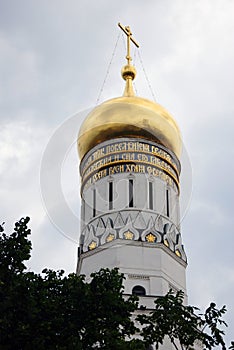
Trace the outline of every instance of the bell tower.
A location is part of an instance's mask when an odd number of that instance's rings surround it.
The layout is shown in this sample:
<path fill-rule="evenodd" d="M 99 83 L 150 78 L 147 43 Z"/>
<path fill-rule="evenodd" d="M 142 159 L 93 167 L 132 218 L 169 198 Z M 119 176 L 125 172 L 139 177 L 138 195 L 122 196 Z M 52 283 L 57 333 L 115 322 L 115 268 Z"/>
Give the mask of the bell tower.
<path fill-rule="evenodd" d="M 125 88 L 123 96 L 108 100 L 93 109 L 83 122 L 78 135 L 78 151 L 80 159 L 81 191 L 82 204 L 81 211 L 81 230 L 79 254 L 77 269 L 77 274 L 84 274 L 88 277 L 91 273 L 105 267 L 110 268 L 118 267 L 126 278 L 124 284 L 126 294 L 138 294 L 141 298 L 141 303 L 147 308 L 151 308 L 155 297 L 167 293 L 169 289 L 186 291 L 185 271 L 187 264 L 186 255 L 182 244 L 180 228 L 180 157 L 182 141 L 179 129 L 175 121 L 166 109 L 157 103 L 135 95 L 132 83 L 136 75 L 136 69 L 131 65 L 130 45 L 131 41 L 138 46 L 132 35 L 130 28 L 119 25 L 127 37 L 127 63 L 122 69 L 122 76 L 125 81 Z"/>

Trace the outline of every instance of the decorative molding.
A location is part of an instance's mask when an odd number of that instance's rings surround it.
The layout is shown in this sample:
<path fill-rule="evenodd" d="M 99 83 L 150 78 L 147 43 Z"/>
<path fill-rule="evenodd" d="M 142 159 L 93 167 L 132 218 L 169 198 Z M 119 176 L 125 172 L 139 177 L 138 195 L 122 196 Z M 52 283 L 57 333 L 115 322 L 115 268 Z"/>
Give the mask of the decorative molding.
<path fill-rule="evenodd" d="M 149 280 L 149 276 L 145 275 L 135 274 L 128 274 L 128 278 L 131 279 L 136 279 Z"/>
<path fill-rule="evenodd" d="M 121 214 L 121 212 L 118 212 L 116 219 L 114 221 L 114 226 L 117 230 L 118 229 L 122 228 L 125 224 L 125 223 Z"/>
<path fill-rule="evenodd" d="M 146 211 L 134 210 L 130 209 L 117 212 L 108 213 L 93 219 L 91 223 L 86 225 L 80 236 L 81 253 L 86 252 L 101 245 L 113 243 L 114 240 L 118 239 L 139 241 L 146 242 L 153 246 L 163 243 L 171 251 L 178 257 L 184 261 L 187 262 L 186 256 L 182 242 L 181 235 L 178 229 L 167 217 Z"/>
<path fill-rule="evenodd" d="M 136 217 L 134 221 L 133 226 L 137 229 L 141 229 L 146 228 L 146 223 L 143 216 L 141 212 L 139 212 Z"/>
<path fill-rule="evenodd" d="M 138 240 L 139 238 L 139 231 L 134 228 L 133 225 L 133 221 L 130 214 L 129 215 L 126 223 L 119 231 L 119 238 L 124 239 L 131 239 Z M 130 238 L 131 236 L 132 234 L 132 238 Z"/>
<path fill-rule="evenodd" d="M 109 217 L 107 220 L 106 227 L 105 231 L 102 237 L 101 238 L 101 244 L 103 244 L 111 241 L 117 238 L 117 234 L 115 229 L 114 229 L 111 221 Z M 112 238 L 114 239 L 111 239 Z"/>
<path fill-rule="evenodd" d="M 96 230 L 96 234 L 97 236 L 101 236 L 105 231 L 106 228 L 104 222 L 102 218 L 99 218 L 97 224 Z"/>
<path fill-rule="evenodd" d="M 86 251 L 91 250 L 95 248 L 99 245 L 99 240 L 96 236 L 95 231 L 95 229 L 93 225 L 89 225 L 91 226 L 86 230 L 86 235 L 84 235 L 84 242 L 83 251 Z"/>
<path fill-rule="evenodd" d="M 149 234 L 155 236 L 155 241 L 151 242 L 153 243 L 154 242 L 161 243 L 162 239 L 162 237 L 160 233 L 155 230 L 155 226 L 154 221 L 152 216 L 151 216 L 148 223 L 146 230 L 143 231 L 141 235 L 142 241 L 146 241 L 150 242 L 149 239 Z M 148 236 L 148 240 L 147 238 Z"/>

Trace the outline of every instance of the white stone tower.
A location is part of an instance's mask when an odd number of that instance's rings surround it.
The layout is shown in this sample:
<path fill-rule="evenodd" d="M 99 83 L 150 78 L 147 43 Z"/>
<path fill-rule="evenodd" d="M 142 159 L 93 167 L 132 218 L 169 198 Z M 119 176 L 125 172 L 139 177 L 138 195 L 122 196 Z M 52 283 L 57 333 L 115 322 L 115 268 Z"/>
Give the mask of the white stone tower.
<path fill-rule="evenodd" d="M 93 272 L 105 267 L 112 268 L 117 267 L 125 276 L 125 294 L 137 293 L 141 298 L 141 303 L 148 308 L 152 307 L 155 297 L 167 293 L 170 288 L 176 290 L 183 290 L 186 296 L 186 283 L 185 279 L 186 257 L 181 240 L 179 203 L 180 189 L 179 179 L 180 173 L 180 166 L 181 138 L 179 129 L 173 117 L 159 104 L 143 98 L 135 96 L 132 85 L 133 80 L 136 74 L 135 68 L 131 65 L 130 48 L 130 40 L 136 44 L 129 28 L 120 26 L 127 35 L 128 41 L 127 65 L 122 68 L 122 76 L 126 82 L 124 95 L 107 101 L 98 106 L 87 116 L 80 129 L 78 139 L 78 150 L 81 161 L 80 165 L 82 206 L 81 211 L 81 233 L 77 273 L 88 276 Z"/>

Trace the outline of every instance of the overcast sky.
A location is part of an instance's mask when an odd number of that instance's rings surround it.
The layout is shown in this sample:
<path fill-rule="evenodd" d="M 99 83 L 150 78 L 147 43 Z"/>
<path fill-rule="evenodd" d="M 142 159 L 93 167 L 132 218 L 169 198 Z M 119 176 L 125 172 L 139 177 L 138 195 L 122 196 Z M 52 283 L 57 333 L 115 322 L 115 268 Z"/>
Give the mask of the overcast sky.
<path fill-rule="evenodd" d="M 229 325 L 227 339 L 234 338 L 234 239 L 233 188 L 234 88 L 234 0 L 160 0 L 134 1 L 46 0 L 36 1 L 0 0 L 0 185 L 1 203 L 0 220 L 6 221 L 6 228 L 10 231 L 15 221 L 26 215 L 31 217 L 33 252 L 29 267 L 38 273 L 45 267 L 73 272 L 76 268 L 79 231 L 79 196 L 78 159 L 74 142 L 81 122 L 88 110 L 103 100 L 122 95 L 124 85 L 120 75 L 121 66 L 125 63 L 125 42 L 117 24 L 130 25 L 135 39 L 141 45 L 138 53 L 133 49 L 134 60 L 138 73 L 135 84 L 138 95 L 153 99 L 151 88 L 157 101 L 169 110 L 179 124 L 187 154 L 183 170 L 193 188 L 189 209 L 190 185 L 184 187 L 182 217 L 187 213 L 182 222 L 182 236 L 188 258 L 187 279 L 189 302 L 203 308 L 211 301 L 216 301 L 220 307 L 225 303 L 228 309 L 227 318 Z M 53 171 L 48 170 L 51 163 Z"/>

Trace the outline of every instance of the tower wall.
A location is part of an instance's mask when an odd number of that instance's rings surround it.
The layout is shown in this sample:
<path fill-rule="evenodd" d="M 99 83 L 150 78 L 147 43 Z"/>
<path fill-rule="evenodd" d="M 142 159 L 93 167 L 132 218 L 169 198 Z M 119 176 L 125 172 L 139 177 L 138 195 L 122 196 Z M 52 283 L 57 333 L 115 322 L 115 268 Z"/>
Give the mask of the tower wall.
<path fill-rule="evenodd" d="M 118 267 L 125 275 L 125 294 L 131 294 L 134 286 L 140 286 L 144 288 L 147 301 L 147 307 L 151 307 L 152 301 L 155 296 L 164 294 L 171 288 L 176 290 L 181 289 L 186 293 L 185 273 L 186 263 L 186 257 L 181 240 L 179 208 L 179 185 L 180 163 L 175 154 L 158 143 L 142 139 L 131 138 L 127 137 L 102 142 L 86 154 L 80 163 L 80 172 L 82 181 L 81 194 L 82 199 L 81 220 L 80 255 L 78 261 L 77 272 L 87 276 L 103 267 L 113 268 Z"/>

